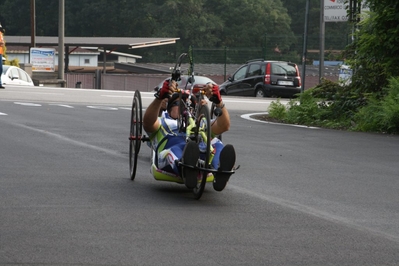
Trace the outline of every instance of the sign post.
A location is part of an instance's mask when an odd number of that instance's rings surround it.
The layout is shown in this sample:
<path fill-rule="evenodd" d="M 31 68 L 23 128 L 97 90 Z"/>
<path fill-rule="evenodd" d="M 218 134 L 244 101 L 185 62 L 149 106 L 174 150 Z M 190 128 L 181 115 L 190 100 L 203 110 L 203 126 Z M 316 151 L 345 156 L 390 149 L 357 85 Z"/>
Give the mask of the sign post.
<path fill-rule="evenodd" d="M 324 12 L 324 0 L 320 0 L 320 40 L 319 45 L 320 43 L 319 51 L 320 49 L 319 54 L 320 58 L 319 59 L 319 84 L 323 83 L 322 82 L 322 79 L 324 75 L 324 59 L 325 39 L 325 31 Z"/>

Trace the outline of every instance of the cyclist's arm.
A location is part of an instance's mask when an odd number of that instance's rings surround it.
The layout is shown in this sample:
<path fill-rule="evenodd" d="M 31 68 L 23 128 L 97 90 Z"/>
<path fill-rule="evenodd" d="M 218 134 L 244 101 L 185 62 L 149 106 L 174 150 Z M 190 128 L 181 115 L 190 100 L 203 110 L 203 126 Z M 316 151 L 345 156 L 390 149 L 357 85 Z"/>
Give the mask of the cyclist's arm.
<path fill-rule="evenodd" d="M 143 126 L 144 130 L 148 133 L 152 133 L 156 131 L 157 131 L 160 126 L 160 121 L 159 123 L 158 117 L 162 104 L 163 100 L 155 98 L 152 103 L 148 106 L 144 114 L 143 119 Z"/>
<path fill-rule="evenodd" d="M 223 101 L 220 102 L 220 103 L 216 105 L 217 107 L 222 108 L 222 113 L 214 122 L 211 127 L 212 133 L 216 135 L 222 134 L 230 129 L 230 117 L 227 109 L 224 105 Z"/>

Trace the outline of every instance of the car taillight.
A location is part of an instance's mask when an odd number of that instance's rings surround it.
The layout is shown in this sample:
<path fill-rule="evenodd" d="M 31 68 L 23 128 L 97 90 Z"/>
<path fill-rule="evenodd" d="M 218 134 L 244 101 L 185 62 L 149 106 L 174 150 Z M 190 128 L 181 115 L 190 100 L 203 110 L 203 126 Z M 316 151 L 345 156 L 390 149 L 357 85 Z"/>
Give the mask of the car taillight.
<path fill-rule="evenodd" d="M 266 69 L 266 71 L 264 79 L 264 83 L 266 84 L 270 84 L 271 82 L 270 68 L 270 64 L 267 64 Z"/>

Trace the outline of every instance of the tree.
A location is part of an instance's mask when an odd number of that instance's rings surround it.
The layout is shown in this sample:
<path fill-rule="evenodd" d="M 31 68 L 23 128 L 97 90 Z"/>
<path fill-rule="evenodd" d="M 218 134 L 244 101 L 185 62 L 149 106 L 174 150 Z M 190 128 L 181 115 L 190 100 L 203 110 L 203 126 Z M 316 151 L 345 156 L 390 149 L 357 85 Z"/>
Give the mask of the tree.
<path fill-rule="evenodd" d="M 286 10 L 283 6 L 280 0 L 275 1 L 269 0 L 251 0 L 241 1 L 223 0 L 217 1 L 208 0 L 208 4 L 211 10 L 220 17 L 223 22 L 223 28 L 221 32 L 221 40 L 220 45 L 232 47 L 260 47 L 264 44 L 265 38 L 274 46 L 277 43 L 281 49 L 289 49 L 290 45 L 296 41 L 290 27 L 291 20 Z"/>
<path fill-rule="evenodd" d="M 296 40 L 290 28 L 291 20 L 280 0 L 245 0 L 241 1 L 223 0 L 216 1 L 211 0 L 97 0 L 65 0 L 65 36 L 88 36 L 121 37 L 125 36 L 144 37 L 176 37 L 181 38 L 174 47 L 175 51 L 183 50 L 187 51 L 190 45 L 197 47 L 240 47 L 244 48 L 263 47 L 266 39 L 270 49 L 274 49 L 276 44 L 281 51 L 290 51 L 292 45 Z M 2 12 L 2 18 L 10 35 L 30 35 L 30 1 L 22 0 L 3 0 L 0 4 L 0 10 L 13 10 L 13 12 Z M 36 36 L 58 36 L 58 19 L 59 1 L 36 0 Z M 152 59 L 163 61 L 163 55 L 175 57 L 175 52 L 170 53 L 171 47 L 161 47 L 139 51 L 154 55 L 155 50 L 161 52 Z"/>
<path fill-rule="evenodd" d="M 355 34 L 355 42 L 347 48 L 346 54 L 351 66 L 354 68 L 355 72 L 353 77 L 352 88 L 362 92 L 382 92 L 384 87 L 388 86 L 388 78 L 399 75 L 399 50 L 398 43 L 399 29 L 397 25 L 399 25 L 399 18 L 397 15 L 399 12 L 399 3 L 394 0 L 368 0 L 370 11 L 367 17 L 365 17 L 357 25 L 357 30 Z"/>

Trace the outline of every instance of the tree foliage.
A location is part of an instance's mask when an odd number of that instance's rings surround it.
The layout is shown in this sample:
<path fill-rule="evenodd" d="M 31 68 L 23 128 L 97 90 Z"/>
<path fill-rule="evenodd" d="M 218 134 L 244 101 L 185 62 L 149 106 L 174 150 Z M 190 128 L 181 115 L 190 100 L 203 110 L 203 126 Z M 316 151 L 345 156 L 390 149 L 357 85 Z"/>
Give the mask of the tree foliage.
<path fill-rule="evenodd" d="M 140 52 L 151 54 L 158 50 L 158 57 L 162 62 L 162 54 L 174 54 L 173 48 L 177 51 L 183 50 L 187 51 L 190 45 L 197 47 L 263 47 L 267 34 L 269 43 L 278 44 L 281 49 L 289 50 L 292 44 L 296 42 L 291 27 L 291 20 L 290 16 L 280 0 L 245 0 L 241 1 L 225 0 L 215 1 L 211 0 L 110 0 L 65 0 L 65 36 L 92 37 L 110 36 L 121 37 L 165 37 L 180 38 L 174 48 L 168 47 L 160 47 L 149 50 L 142 49 Z M 0 4 L 0 10 L 13 10 L 13 12 L 2 12 L 0 19 L 9 35 L 31 35 L 30 20 L 30 1 L 22 0 L 3 0 Z M 58 36 L 58 25 L 59 1 L 35 0 L 36 20 L 36 36 Z"/>
<path fill-rule="evenodd" d="M 346 54 L 349 62 L 355 71 L 351 87 L 363 92 L 379 92 L 384 93 L 383 88 L 387 86 L 390 77 L 399 75 L 399 45 L 398 47 L 399 39 L 399 3 L 395 0 L 367 0 L 370 7 L 370 11 L 357 25 L 357 30 L 355 33 L 355 41 L 348 48 Z"/>
<path fill-rule="evenodd" d="M 182 50 L 187 51 L 190 45 L 200 48 L 221 48 L 225 47 L 242 48 L 257 48 L 264 49 L 263 55 L 270 54 L 276 46 L 285 55 L 284 60 L 299 59 L 302 52 L 306 0 L 244 0 L 240 1 L 232 0 L 134 0 L 65 0 L 65 36 L 90 37 L 112 36 L 119 37 L 176 37 L 180 39 L 175 46 L 159 47 L 139 50 L 145 58 L 149 55 L 161 62 L 165 56 L 173 56 Z M 30 6 L 30 1 L 24 0 L 1 0 L 0 5 L 0 22 L 6 27 L 8 35 L 20 35 L 27 36 L 31 35 Z M 36 12 L 36 36 L 58 36 L 58 25 L 59 1 L 35 0 Z M 342 49 L 347 44 L 348 36 L 348 23 L 327 23 L 326 28 L 326 49 Z M 308 38 L 308 48 L 317 50 L 319 46 L 320 0 L 310 0 L 310 8 Z"/>
<path fill-rule="evenodd" d="M 389 79 L 388 87 L 383 89 L 385 91 L 384 95 L 385 95 L 382 99 L 375 97 L 371 97 L 368 105 L 361 108 L 354 118 L 356 125 L 356 130 L 363 131 L 367 131 L 393 133 L 399 133 L 399 77 Z"/>
<path fill-rule="evenodd" d="M 398 56 L 399 52 L 398 42 L 399 30 L 399 3 L 395 0 L 370 0 L 361 2 L 369 4 L 370 11 L 366 16 L 359 14 L 355 22 L 354 42 L 345 51 L 349 63 L 355 71 L 350 86 L 325 81 L 314 88 L 308 90 L 301 94 L 298 100 L 291 100 L 289 109 L 282 113 L 279 105 L 270 105 L 276 110 L 270 110 L 269 115 L 279 115 L 286 122 L 329 127 L 397 134 L 399 130 L 399 60 Z"/>

